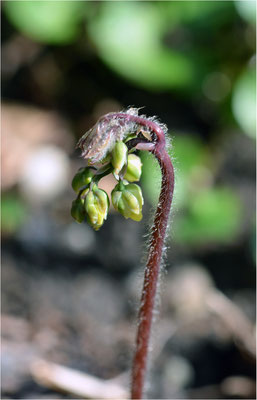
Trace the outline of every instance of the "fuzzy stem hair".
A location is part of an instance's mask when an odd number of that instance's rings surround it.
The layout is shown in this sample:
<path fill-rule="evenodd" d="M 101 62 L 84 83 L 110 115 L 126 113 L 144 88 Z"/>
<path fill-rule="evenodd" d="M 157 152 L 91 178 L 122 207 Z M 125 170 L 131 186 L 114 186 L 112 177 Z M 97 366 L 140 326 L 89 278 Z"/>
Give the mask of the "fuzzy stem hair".
<path fill-rule="evenodd" d="M 170 158 L 166 150 L 166 141 L 163 126 L 152 119 L 148 119 L 142 116 L 133 115 L 126 113 L 115 113 L 111 116 L 120 118 L 128 122 L 133 122 L 139 126 L 144 127 L 155 135 L 156 141 L 147 143 L 143 142 L 137 144 L 136 149 L 149 151 L 158 159 L 162 174 L 162 182 L 159 200 L 154 220 L 150 242 L 148 259 L 145 270 L 143 287 L 138 320 L 138 325 L 135 354 L 133 359 L 132 374 L 131 399 L 142 399 L 144 392 L 150 338 L 156 295 L 158 281 L 161 262 L 163 253 L 165 237 L 167 229 L 174 189 L 174 169 Z"/>
<path fill-rule="evenodd" d="M 170 159 L 164 147 L 159 148 L 158 144 L 152 152 L 158 160 L 162 173 L 162 183 L 158 206 L 156 211 L 150 244 L 147 264 L 145 270 L 144 281 L 141 300 L 141 304 L 138 318 L 139 320 L 136 343 L 136 349 L 133 362 L 132 375 L 131 399 L 142 399 L 145 384 L 145 380 L 147 368 L 147 361 L 149 349 L 149 344 L 157 286 L 165 238 L 173 195 L 174 187 L 174 170 Z"/>

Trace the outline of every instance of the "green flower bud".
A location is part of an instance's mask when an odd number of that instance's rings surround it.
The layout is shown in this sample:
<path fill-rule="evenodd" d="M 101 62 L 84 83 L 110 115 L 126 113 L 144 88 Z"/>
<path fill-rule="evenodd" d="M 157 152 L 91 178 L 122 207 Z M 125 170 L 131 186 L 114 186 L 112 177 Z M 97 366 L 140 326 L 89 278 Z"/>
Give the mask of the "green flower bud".
<path fill-rule="evenodd" d="M 83 199 L 79 197 L 72 202 L 71 214 L 74 219 L 79 223 L 82 223 L 84 220 L 86 216 L 86 214 L 84 206 L 84 199 Z"/>
<path fill-rule="evenodd" d="M 112 202 L 115 209 L 119 212 L 126 218 L 130 218 L 136 221 L 140 221 L 142 218 L 142 212 L 143 198 L 141 189 L 138 185 L 134 184 L 129 184 L 125 185 L 120 181 L 115 187 L 112 192 L 111 197 L 112 195 Z"/>
<path fill-rule="evenodd" d="M 114 168 L 114 174 L 118 175 L 119 173 L 126 164 L 127 163 L 127 159 L 128 149 L 126 145 L 121 141 L 117 141 L 112 151 L 112 164 Z"/>
<path fill-rule="evenodd" d="M 139 157 L 134 154 L 129 154 L 128 157 L 128 162 L 126 174 L 124 175 L 124 179 L 125 179 L 130 182 L 139 181 L 141 176 L 142 168 L 142 163 L 140 157 Z"/>
<path fill-rule="evenodd" d="M 104 219 L 108 218 L 107 217 L 109 207 L 110 201 L 109 203 L 109 198 L 107 194 L 104 190 L 100 189 L 99 189 L 97 185 L 94 185 L 93 189 L 93 193 L 94 193 L 97 199 L 98 204 L 100 212 L 104 215 Z"/>
<path fill-rule="evenodd" d="M 140 186 L 136 184 L 131 183 L 131 184 L 126 185 L 126 189 L 130 191 L 137 199 L 138 200 L 140 209 L 142 209 L 143 203 L 144 205 L 144 200 L 142 195 L 142 191 Z"/>
<path fill-rule="evenodd" d="M 85 210 L 87 214 L 87 216 L 90 220 L 91 224 L 95 224 L 97 222 L 98 218 L 99 211 L 97 210 L 95 202 L 95 197 L 92 191 L 90 191 L 86 197 L 85 200 Z"/>
<path fill-rule="evenodd" d="M 85 199 L 85 209 L 88 223 L 96 230 L 97 230 L 102 226 L 104 221 L 107 217 L 109 205 L 109 199 L 107 193 L 101 189 L 98 188 L 95 184 L 93 188 L 87 195 Z"/>
<path fill-rule="evenodd" d="M 93 175 L 94 177 L 94 172 L 92 168 L 84 167 L 86 168 L 80 168 L 79 170 L 74 177 L 72 181 L 72 187 L 75 192 L 78 193 L 82 187 L 87 185 L 91 182 Z"/>

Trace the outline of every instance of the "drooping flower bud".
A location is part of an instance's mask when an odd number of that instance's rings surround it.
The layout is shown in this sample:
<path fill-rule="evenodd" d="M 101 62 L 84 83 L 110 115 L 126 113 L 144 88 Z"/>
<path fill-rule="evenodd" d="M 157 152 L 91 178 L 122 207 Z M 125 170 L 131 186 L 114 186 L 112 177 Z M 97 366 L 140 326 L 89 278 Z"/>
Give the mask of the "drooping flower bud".
<path fill-rule="evenodd" d="M 114 174 L 118 175 L 119 173 L 126 164 L 127 163 L 127 159 L 128 149 L 126 145 L 121 141 L 117 141 L 112 151 L 112 164 L 114 168 Z"/>
<path fill-rule="evenodd" d="M 83 199 L 80 197 L 79 197 L 72 202 L 71 215 L 78 223 L 82 223 L 84 220 L 86 216 L 86 212 L 84 206 L 84 199 Z"/>
<path fill-rule="evenodd" d="M 143 198 L 141 189 L 138 185 L 134 184 L 128 184 L 124 185 L 121 181 L 115 187 L 112 192 L 112 201 L 114 208 L 122 214 L 126 218 L 130 218 L 136 221 L 140 221 L 142 218 L 142 212 Z"/>
<path fill-rule="evenodd" d="M 91 182 L 93 175 L 94 177 L 94 172 L 92 168 L 84 167 L 86 168 L 80 168 L 79 170 L 74 177 L 72 181 L 72 186 L 73 190 L 77 193 L 81 190 L 81 188 L 87 185 Z"/>
<path fill-rule="evenodd" d="M 107 217 L 109 206 L 109 199 L 107 193 L 103 190 L 98 188 L 95 184 L 93 188 L 87 195 L 85 199 L 85 209 L 88 222 L 96 231 L 102 226 L 104 221 Z"/>
<path fill-rule="evenodd" d="M 139 181 L 141 176 L 142 170 L 142 163 L 140 157 L 139 157 L 134 154 L 129 154 L 128 157 L 128 162 L 126 174 L 124 175 L 124 179 L 125 179 L 130 182 Z"/>
<path fill-rule="evenodd" d="M 104 215 L 104 219 L 108 218 L 107 217 L 109 206 L 109 198 L 107 194 L 103 189 L 99 189 L 97 185 L 94 185 L 93 189 L 93 193 L 94 193 L 97 199 L 100 212 Z"/>

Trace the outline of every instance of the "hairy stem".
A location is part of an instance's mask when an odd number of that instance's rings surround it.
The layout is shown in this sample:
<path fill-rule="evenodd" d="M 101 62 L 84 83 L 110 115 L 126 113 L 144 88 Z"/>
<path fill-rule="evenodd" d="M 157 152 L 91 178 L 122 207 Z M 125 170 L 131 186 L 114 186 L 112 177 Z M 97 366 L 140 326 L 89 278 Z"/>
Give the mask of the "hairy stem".
<path fill-rule="evenodd" d="M 140 142 L 139 138 L 135 139 L 136 149 L 149 151 L 154 154 L 158 161 L 162 172 L 162 183 L 160 195 L 153 226 L 148 259 L 145 271 L 143 288 L 140 308 L 139 313 L 139 322 L 136 343 L 136 349 L 133 362 L 132 373 L 132 382 L 131 399 L 142 399 L 147 368 L 147 363 L 152 322 L 160 267 L 163 252 L 165 236 L 168 223 L 174 188 L 174 171 L 172 163 L 165 147 L 165 135 L 161 126 L 153 120 L 138 116 L 125 113 L 114 113 L 103 117 L 107 119 L 115 117 L 127 121 L 132 121 L 141 126 L 146 127 L 149 131 L 154 133 L 156 138 L 153 142 Z"/>
<path fill-rule="evenodd" d="M 170 159 L 164 147 L 157 145 L 153 152 L 157 159 L 160 165 L 162 173 L 162 183 L 158 206 L 156 211 L 150 244 L 148 260 L 145 272 L 141 303 L 139 314 L 139 323 L 136 342 L 136 350 L 133 363 L 132 376 L 132 384 L 131 399 L 142 399 L 143 392 L 147 367 L 147 363 L 149 344 L 154 306 L 159 273 L 165 237 L 173 195 L 174 185 L 174 170 Z"/>

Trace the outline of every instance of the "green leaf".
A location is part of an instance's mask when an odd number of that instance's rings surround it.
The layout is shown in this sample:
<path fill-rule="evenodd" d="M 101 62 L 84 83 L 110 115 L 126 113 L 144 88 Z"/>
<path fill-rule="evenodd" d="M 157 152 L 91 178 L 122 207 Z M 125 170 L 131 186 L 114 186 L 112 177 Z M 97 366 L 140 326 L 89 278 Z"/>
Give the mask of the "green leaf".
<path fill-rule="evenodd" d="M 151 89 L 161 89 L 185 87 L 193 81 L 194 75 L 190 59 L 185 55 L 167 48 L 162 44 L 162 38 L 167 26 L 155 4 L 147 2 L 103 2 L 98 16 L 90 21 L 87 27 L 90 36 L 104 62 L 119 74 L 141 86 Z"/>
<path fill-rule="evenodd" d="M 199 2 L 199 0 L 195 1 L 192 0 L 188 1 L 173 1 L 159 2 L 158 4 L 162 10 L 163 16 L 167 18 L 172 25 L 175 24 L 179 26 L 182 23 L 190 24 L 188 23 L 206 24 L 208 28 L 212 25 L 219 26 L 220 22 L 229 17 L 229 14 L 231 14 L 233 7 L 233 3 L 226 1 L 203 1 Z"/>
<path fill-rule="evenodd" d="M 140 157 L 143 165 L 142 170 L 141 180 L 143 188 L 143 191 L 148 199 L 152 204 L 157 204 L 158 198 L 160 193 L 161 183 L 161 173 L 159 165 L 155 157 L 147 152 L 140 152 Z"/>
<path fill-rule="evenodd" d="M 173 138 L 172 144 L 172 151 L 174 158 L 174 164 L 178 170 L 186 174 L 189 174 L 194 166 L 203 164 L 207 158 L 207 154 L 202 142 L 199 138 L 195 136 L 185 135 L 178 135 Z"/>
<path fill-rule="evenodd" d="M 252 23 L 254 26 L 256 23 L 256 1 L 252 0 L 251 1 L 247 0 L 236 0 L 235 3 L 236 8 L 240 16 L 248 22 Z"/>
<path fill-rule="evenodd" d="M 13 25 L 24 34 L 39 42 L 54 44 L 64 44 L 72 42 L 77 36 L 79 29 L 78 23 L 83 15 L 83 11 L 85 7 L 86 2 L 70 1 L 6 1 L 4 4 L 4 9 L 8 18 Z"/>
<path fill-rule="evenodd" d="M 169 151 L 169 153 L 172 159 L 175 171 L 175 182 L 174 203 L 176 204 L 176 208 L 180 208 L 188 203 L 188 187 L 190 178 L 194 167 L 203 166 L 208 159 L 208 154 L 201 141 L 197 137 L 188 135 L 176 135 L 172 141 L 172 146 Z M 141 180 L 147 197 L 152 204 L 156 204 L 160 193 L 161 181 L 161 173 L 159 165 L 154 156 L 151 155 L 145 152 L 141 152 L 140 156 L 143 164 L 142 175 Z"/>
<path fill-rule="evenodd" d="M 255 139 L 256 131 L 256 74 L 255 69 L 256 68 L 252 67 L 245 70 L 238 80 L 235 86 L 233 96 L 232 103 L 232 107 L 235 119 L 246 134 Z"/>
<path fill-rule="evenodd" d="M 175 223 L 173 231 L 174 239 L 180 242 L 191 243 L 200 243 L 202 244 L 210 242 L 228 242 L 234 239 L 239 230 L 241 215 L 241 209 L 238 197 L 231 191 L 226 188 L 212 188 L 212 189 L 201 191 L 192 197 L 190 206 L 188 212 L 178 218 Z"/>

